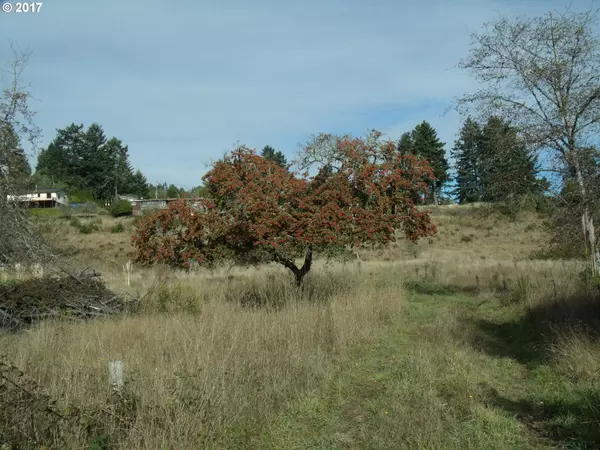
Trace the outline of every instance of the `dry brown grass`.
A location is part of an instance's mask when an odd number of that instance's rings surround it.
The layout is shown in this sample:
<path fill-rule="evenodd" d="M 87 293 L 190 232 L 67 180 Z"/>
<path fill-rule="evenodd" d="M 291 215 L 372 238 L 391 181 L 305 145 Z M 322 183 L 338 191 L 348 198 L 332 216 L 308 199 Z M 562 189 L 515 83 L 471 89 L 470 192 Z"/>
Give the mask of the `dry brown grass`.
<path fill-rule="evenodd" d="M 580 329 L 570 327 L 560 332 L 560 338 L 551 348 L 555 358 L 563 373 L 572 379 L 588 381 L 600 387 L 600 342 L 598 334 L 582 333 Z"/>
<path fill-rule="evenodd" d="M 43 323 L 29 331 L 13 335 L 0 335 L 0 345 L 11 359 L 51 395 L 62 402 L 100 408 L 108 402 L 107 360 L 125 360 L 129 383 L 127 389 L 138 403 L 132 426 L 120 440 L 122 448 L 147 448 L 252 447 L 264 426 L 274 419 L 285 402 L 300 394 L 321 389 L 335 373 L 336 367 L 354 345 L 371 341 L 380 334 L 390 315 L 400 311 L 404 298 L 400 285 L 392 281 L 390 272 L 362 278 L 350 271 L 312 278 L 306 289 L 313 289 L 312 299 L 299 299 L 296 289 L 284 279 L 259 275 L 250 279 L 235 281 L 205 290 L 201 279 L 182 285 L 179 279 L 163 282 L 146 296 L 148 312 L 143 316 L 85 323 Z M 259 296 L 284 295 L 290 303 L 284 309 L 243 307 L 238 301 L 253 290 Z M 117 424 L 105 424 L 108 435 L 116 434 Z M 85 442 L 70 442 L 74 446 L 82 446 Z"/>
<path fill-rule="evenodd" d="M 394 314 L 404 309 L 405 287 L 430 302 L 425 307 L 435 311 L 437 295 L 475 311 L 484 302 L 489 316 L 501 322 L 510 340 L 527 314 L 540 318 L 557 305 L 573 305 L 582 288 L 578 275 L 584 267 L 580 261 L 533 260 L 529 257 L 547 242 L 539 216 L 529 213 L 512 222 L 485 206 L 452 208 L 435 207 L 433 217 L 440 233 L 430 242 L 423 241 L 416 245 L 400 240 L 388 249 L 359 252 L 360 260 L 344 264 L 316 261 L 303 294 L 298 294 L 284 269 L 268 266 L 257 268 L 237 267 L 183 274 L 160 267 L 148 269 L 134 266 L 131 282 L 128 286 L 123 266 L 129 257 L 133 220 L 103 217 L 101 230 L 84 236 L 65 221 L 57 221 L 46 231 L 56 245 L 65 251 L 64 267 L 91 266 L 101 271 L 112 290 L 126 291 L 144 298 L 142 315 L 115 320 L 83 323 L 44 323 L 20 334 L 0 334 L 0 347 L 53 397 L 65 402 L 101 408 L 109 401 L 106 361 L 124 359 L 128 378 L 127 392 L 137 401 L 137 408 L 130 413 L 134 425 L 122 431 L 117 423 L 104 423 L 104 431 L 123 448 L 263 448 L 261 433 L 275 426 L 275 445 L 287 442 L 288 427 L 277 430 L 282 410 L 292 402 L 313 402 L 316 409 L 328 409 L 317 401 L 356 349 L 366 352 L 385 334 L 398 332 L 389 325 Z M 399 323 L 407 329 L 410 337 L 397 336 L 398 345 L 412 344 L 404 352 L 406 365 L 393 380 L 396 413 L 411 414 L 412 441 L 443 446 L 449 438 L 458 447 L 496 427 L 495 431 L 481 442 L 492 444 L 510 435 L 518 441 L 519 426 L 508 416 L 495 417 L 486 405 L 471 406 L 472 384 L 487 376 L 492 383 L 522 370 L 517 364 L 493 359 L 470 346 L 471 325 L 461 322 L 465 310 L 446 305 L 433 323 L 410 322 L 426 316 L 414 315 Z M 542 341 L 537 351 L 553 355 L 553 367 L 570 378 L 584 380 L 590 386 L 599 386 L 600 347 L 592 336 L 571 324 L 552 328 L 550 341 Z M 407 437 L 398 426 L 390 426 L 387 445 Z M 89 435 L 73 432 L 71 446 L 82 446 Z M 346 394 L 364 396 L 371 388 L 360 384 Z M 452 421 L 465 419 L 469 429 L 448 427 Z M 124 233 L 109 232 L 116 223 L 124 223 Z M 535 389 L 536 384 L 524 386 L 524 390 Z M 429 398 L 417 408 L 413 403 Z M 512 341 L 501 345 L 520 347 Z M 458 412 L 447 411 L 450 403 Z M 297 442 L 307 437 L 299 434 Z"/>
<path fill-rule="evenodd" d="M 527 258 L 546 244 L 548 238 L 542 227 L 543 218 L 534 213 L 523 213 L 518 221 L 511 221 L 489 206 L 477 204 L 452 208 L 441 206 L 431 208 L 433 220 L 438 229 L 438 234 L 430 241 L 422 240 L 416 245 L 401 238 L 389 247 L 381 250 L 362 250 L 357 253 L 362 261 L 391 262 L 419 260 L 424 262 L 434 260 L 439 262 L 460 260 L 469 264 L 478 264 L 479 260 L 510 263 Z M 133 249 L 130 238 L 135 230 L 134 218 L 113 218 L 109 216 L 99 216 L 91 219 L 82 219 L 83 222 L 97 220 L 101 220 L 100 230 L 89 234 L 81 234 L 64 219 L 46 219 L 45 234 L 58 249 L 68 255 L 71 263 L 75 264 L 92 265 L 114 271 L 120 271 L 123 264 L 128 260 Z M 124 231 L 120 233 L 111 233 L 112 226 L 120 223 L 124 225 Z"/>
<path fill-rule="evenodd" d="M 45 236 L 62 257 L 62 264 L 68 266 L 86 265 L 86 264 L 106 266 L 115 268 L 120 267 L 128 260 L 133 249 L 131 245 L 131 238 L 135 230 L 134 221 L 132 217 L 118 218 L 104 215 L 88 218 L 78 218 L 79 222 L 83 224 L 97 223 L 99 229 L 88 234 L 81 233 L 76 227 L 72 226 L 70 221 L 62 218 L 44 219 L 42 225 Z M 122 224 L 124 228 L 123 232 L 115 233 L 110 232 L 116 224 Z"/>

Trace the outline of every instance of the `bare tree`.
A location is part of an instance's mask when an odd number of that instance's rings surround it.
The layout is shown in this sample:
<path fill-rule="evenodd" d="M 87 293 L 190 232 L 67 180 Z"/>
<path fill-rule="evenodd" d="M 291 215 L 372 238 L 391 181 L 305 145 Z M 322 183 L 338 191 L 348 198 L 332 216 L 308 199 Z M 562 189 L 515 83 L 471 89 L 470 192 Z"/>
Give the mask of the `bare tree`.
<path fill-rule="evenodd" d="M 19 203 L 16 198 L 19 185 L 17 174 L 26 155 L 20 143 L 29 141 L 31 148 L 35 153 L 41 130 L 35 125 L 34 118 L 35 113 L 31 111 L 29 104 L 31 97 L 27 86 L 21 84 L 22 75 L 30 54 L 19 50 L 11 46 L 13 57 L 7 68 L 1 72 L 0 109 L 0 263 L 15 262 L 38 261 L 51 256 L 48 248 L 41 241 L 28 217 L 27 212 Z"/>
<path fill-rule="evenodd" d="M 534 151 L 546 153 L 554 163 L 554 170 L 562 173 L 565 179 L 571 178 L 577 182 L 583 204 L 581 222 L 593 273 L 600 274 L 600 255 L 597 244 L 598 239 L 589 205 L 591 199 L 584 180 L 582 163 L 585 153 L 592 145 L 600 130 L 600 41 L 593 30 L 599 19 L 597 10 L 578 13 L 569 10 L 548 12 L 542 17 L 509 19 L 505 18 L 484 25 L 482 32 L 472 34 L 470 55 L 459 63 L 459 67 L 469 70 L 484 87 L 474 94 L 465 95 L 456 104 L 463 113 L 475 104 L 478 113 L 485 117 L 496 115 L 503 117 L 516 127 Z"/>

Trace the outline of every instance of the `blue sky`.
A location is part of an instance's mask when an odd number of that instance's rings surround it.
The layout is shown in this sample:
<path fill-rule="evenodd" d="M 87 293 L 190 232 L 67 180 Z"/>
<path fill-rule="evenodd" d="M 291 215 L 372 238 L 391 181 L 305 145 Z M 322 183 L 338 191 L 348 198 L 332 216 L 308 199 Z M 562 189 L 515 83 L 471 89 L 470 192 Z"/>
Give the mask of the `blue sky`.
<path fill-rule="evenodd" d="M 131 162 L 146 174 L 150 182 L 164 181 L 188 187 L 199 184 L 208 164 L 239 143 L 259 149 L 268 144 L 284 152 L 289 160 L 309 135 L 323 132 L 361 134 L 374 127 L 394 139 L 423 120 L 430 121 L 450 150 L 461 119 L 454 113 L 443 114 L 455 97 L 476 88 L 468 75 L 454 67 L 468 51 L 470 33 L 502 14 L 540 14 L 568 3 L 551 0 L 433 0 L 423 1 L 383 0 L 309 0 L 292 2 L 264 0 L 182 0 L 175 2 L 147 0 L 106 0 L 99 2 L 76 0 L 46 0 L 39 13 L 0 13 L 0 68 L 11 60 L 10 43 L 34 51 L 23 78 L 31 84 L 38 125 L 44 130 L 43 147 L 53 139 L 56 129 L 72 123 L 100 123 L 108 136 L 116 136 L 129 146 Z M 592 0 L 572 1 L 573 9 L 590 7 Z"/>

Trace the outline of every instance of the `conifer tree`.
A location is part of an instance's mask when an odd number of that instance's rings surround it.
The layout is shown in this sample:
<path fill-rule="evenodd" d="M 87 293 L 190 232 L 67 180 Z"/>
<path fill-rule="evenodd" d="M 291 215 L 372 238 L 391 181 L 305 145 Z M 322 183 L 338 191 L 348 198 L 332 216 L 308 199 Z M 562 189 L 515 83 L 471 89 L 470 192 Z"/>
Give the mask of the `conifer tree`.
<path fill-rule="evenodd" d="M 437 204 L 440 192 L 442 187 L 449 179 L 448 172 L 448 163 L 445 156 L 444 143 L 439 140 L 436 130 L 425 120 L 421 124 L 417 125 L 412 132 L 413 152 L 416 155 L 424 158 L 429 162 L 433 169 L 433 173 L 437 180 L 430 182 L 430 191 L 428 197 L 434 204 Z"/>
<path fill-rule="evenodd" d="M 540 194 L 546 181 L 537 179 L 536 160 L 531 156 L 516 130 L 500 118 L 491 116 L 483 127 L 470 118 L 466 120 L 461 129 L 459 138 L 455 143 L 453 155 L 456 159 L 456 177 L 457 187 L 454 192 L 460 203 L 466 203 L 479 201 L 492 202 L 502 202 L 528 194 Z"/>
<path fill-rule="evenodd" d="M 276 151 L 272 146 L 266 145 L 261 152 L 261 156 L 265 159 L 274 162 L 282 167 L 286 168 L 287 162 L 285 157 L 281 151 Z"/>
<path fill-rule="evenodd" d="M 483 183 L 483 191 L 482 200 L 488 202 L 497 202 L 506 201 L 529 193 L 539 193 L 541 184 L 536 177 L 536 161 L 528 152 L 522 140 L 517 136 L 517 131 L 501 118 L 491 116 L 482 130 L 482 140 L 481 171 Z"/>
<path fill-rule="evenodd" d="M 457 186 L 453 193 L 457 197 L 460 204 L 480 201 L 483 197 L 483 183 L 481 171 L 481 157 L 483 137 L 481 127 L 472 118 L 468 118 L 461 128 L 459 136 L 455 143 L 452 154 L 456 160 L 456 182 Z"/>
<path fill-rule="evenodd" d="M 404 132 L 400 138 L 397 144 L 397 149 L 398 153 L 402 155 L 409 154 L 414 154 L 414 143 L 412 135 L 410 132 Z"/>
<path fill-rule="evenodd" d="M 72 124 L 63 129 L 57 130 L 57 135 L 53 142 L 45 149 L 40 152 L 36 169 L 36 176 L 40 179 L 51 179 L 59 183 L 64 183 L 69 189 L 89 191 L 97 200 L 110 200 L 119 194 L 132 194 L 143 196 L 147 191 L 147 182 L 141 173 L 136 175 L 129 159 L 128 148 L 122 141 L 114 137 L 107 139 L 102 127 L 94 122 L 86 131 L 83 125 Z"/>

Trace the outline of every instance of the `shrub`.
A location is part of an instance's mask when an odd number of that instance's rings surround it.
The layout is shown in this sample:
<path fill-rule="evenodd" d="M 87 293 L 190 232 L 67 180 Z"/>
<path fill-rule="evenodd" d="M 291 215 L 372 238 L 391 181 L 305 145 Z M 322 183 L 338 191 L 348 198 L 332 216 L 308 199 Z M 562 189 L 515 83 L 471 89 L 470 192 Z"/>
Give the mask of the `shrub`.
<path fill-rule="evenodd" d="M 108 209 L 109 213 L 114 217 L 119 217 L 128 216 L 132 214 L 132 207 L 131 203 L 125 200 L 119 200 L 110 205 Z"/>
<path fill-rule="evenodd" d="M 75 228 L 80 228 L 82 224 L 79 218 L 76 217 L 72 217 L 70 220 L 70 225 L 74 227 Z"/>
<path fill-rule="evenodd" d="M 116 234 L 116 233 L 120 233 L 124 231 L 124 226 L 123 224 L 119 222 L 118 224 L 114 225 L 111 229 L 111 233 Z"/>
<path fill-rule="evenodd" d="M 544 195 L 540 195 L 535 197 L 536 207 L 536 211 L 541 214 L 545 215 L 549 215 L 553 214 L 556 209 L 556 204 L 554 199 L 550 197 Z"/>
<path fill-rule="evenodd" d="M 70 225 L 78 229 L 80 233 L 85 234 L 90 234 L 95 231 L 98 231 L 103 222 L 99 219 L 94 221 L 90 221 L 82 222 L 78 217 L 72 217 L 70 220 Z"/>
<path fill-rule="evenodd" d="M 88 222 L 86 223 L 82 223 L 79 228 L 79 232 L 83 234 L 90 234 L 95 231 L 98 231 L 98 227 L 96 223 L 92 222 Z"/>

